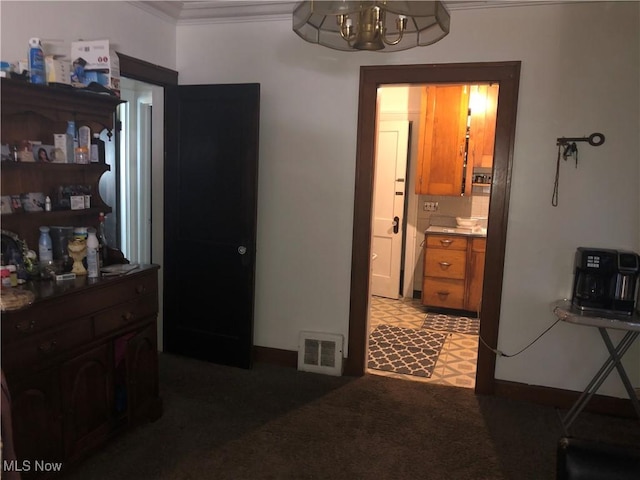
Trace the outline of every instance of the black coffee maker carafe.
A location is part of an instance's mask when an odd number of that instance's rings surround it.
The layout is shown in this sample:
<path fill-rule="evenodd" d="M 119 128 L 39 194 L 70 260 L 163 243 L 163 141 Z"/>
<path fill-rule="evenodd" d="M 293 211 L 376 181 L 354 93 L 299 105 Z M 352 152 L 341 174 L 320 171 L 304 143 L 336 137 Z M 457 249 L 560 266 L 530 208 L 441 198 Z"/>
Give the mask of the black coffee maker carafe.
<path fill-rule="evenodd" d="M 632 315 L 636 309 L 638 282 L 640 271 L 640 256 L 634 252 L 622 251 L 610 249 L 598 249 L 583 247 L 578 247 L 575 256 L 575 268 L 572 298 L 572 304 L 581 310 L 616 314 Z"/>

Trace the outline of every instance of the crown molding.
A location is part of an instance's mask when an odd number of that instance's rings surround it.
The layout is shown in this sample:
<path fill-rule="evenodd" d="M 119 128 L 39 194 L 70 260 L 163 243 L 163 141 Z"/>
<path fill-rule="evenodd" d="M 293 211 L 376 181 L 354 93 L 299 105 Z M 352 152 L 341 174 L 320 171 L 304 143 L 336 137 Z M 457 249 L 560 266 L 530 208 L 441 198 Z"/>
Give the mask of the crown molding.
<path fill-rule="evenodd" d="M 188 0 L 186 1 L 129 1 L 129 3 L 145 11 L 176 25 L 229 22 L 238 21 L 263 21 L 284 18 L 290 16 L 298 0 L 273 1 L 267 0 L 200 0 L 196 1 Z M 563 3 L 581 3 L 589 0 L 461 0 L 463 1 L 451 0 L 443 2 L 450 11 L 474 9 L 500 8 L 524 6 L 540 6 Z"/>

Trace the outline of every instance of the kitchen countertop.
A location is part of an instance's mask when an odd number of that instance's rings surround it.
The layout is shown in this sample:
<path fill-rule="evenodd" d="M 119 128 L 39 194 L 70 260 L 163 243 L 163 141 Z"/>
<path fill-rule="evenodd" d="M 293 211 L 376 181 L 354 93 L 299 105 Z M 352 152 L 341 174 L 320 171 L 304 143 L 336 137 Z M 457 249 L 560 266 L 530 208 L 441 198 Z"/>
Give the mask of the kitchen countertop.
<path fill-rule="evenodd" d="M 425 233 L 445 233 L 465 236 L 486 237 L 486 228 L 477 227 L 471 228 L 450 227 L 436 226 L 431 225 L 425 231 Z"/>

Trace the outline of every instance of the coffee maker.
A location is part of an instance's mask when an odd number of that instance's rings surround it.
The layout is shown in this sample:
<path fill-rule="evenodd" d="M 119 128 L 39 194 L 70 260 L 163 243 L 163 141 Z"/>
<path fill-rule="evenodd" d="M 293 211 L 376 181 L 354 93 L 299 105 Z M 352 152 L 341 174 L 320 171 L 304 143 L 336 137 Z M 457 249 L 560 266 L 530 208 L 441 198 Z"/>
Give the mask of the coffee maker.
<path fill-rule="evenodd" d="M 620 315 L 632 315 L 636 309 L 638 283 L 640 272 L 640 256 L 633 252 L 608 249 L 599 249 L 584 247 L 578 247 L 575 256 L 575 267 L 572 297 L 572 305 L 581 310 Z"/>

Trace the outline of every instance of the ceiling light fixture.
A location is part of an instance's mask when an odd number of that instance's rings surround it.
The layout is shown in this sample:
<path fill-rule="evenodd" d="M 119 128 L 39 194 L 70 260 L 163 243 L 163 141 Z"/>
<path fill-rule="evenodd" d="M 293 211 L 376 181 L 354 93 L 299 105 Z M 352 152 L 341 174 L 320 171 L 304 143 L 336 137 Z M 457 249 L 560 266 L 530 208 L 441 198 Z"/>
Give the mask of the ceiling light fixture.
<path fill-rule="evenodd" d="M 405 50 L 413 47 L 430 45 L 440 40 L 449 33 L 450 19 L 449 12 L 441 1 L 317 1 L 312 0 L 300 2 L 293 11 L 293 30 L 304 40 L 334 49 L 348 51 L 363 50 L 387 52 Z"/>

